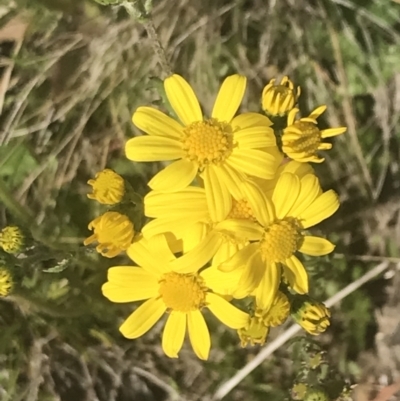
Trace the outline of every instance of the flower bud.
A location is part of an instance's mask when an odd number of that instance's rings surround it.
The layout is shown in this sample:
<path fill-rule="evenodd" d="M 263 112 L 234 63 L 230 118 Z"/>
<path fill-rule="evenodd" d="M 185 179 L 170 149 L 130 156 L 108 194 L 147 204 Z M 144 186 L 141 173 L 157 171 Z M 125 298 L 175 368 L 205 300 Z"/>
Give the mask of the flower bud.
<path fill-rule="evenodd" d="M 313 335 L 317 335 L 325 331 L 330 324 L 330 320 L 329 319 L 331 316 L 330 312 L 323 303 L 314 300 L 308 296 L 304 295 L 305 296 L 297 296 L 292 304 L 292 309 L 291 314 L 295 321 L 305 330 L 309 333 Z"/>
<path fill-rule="evenodd" d="M 293 82 L 286 76 L 284 76 L 279 85 L 275 85 L 275 79 L 272 79 L 265 87 L 262 94 L 262 108 L 267 115 L 274 116 L 282 116 L 287 114 L 295 105 L 300 94 L 300 87 L 295 88 Z"/>
<path fill-rule="evenodd" d="M 23 250 L 25 242 L 25 237 L 23 231 L 17 226 L 5 226 L 0 233 L 0 247 L 6 252 L 12 254 L 20 252 Z"/>
<path fill-rule="evenodd" d="M 8 268 L 3 265 L 0 265 L 0 297 L 5 297 L 10 294 L 14 286 L 12 275 Z"/>
<path fill-rule="evenodd" d="M 126 215 L 116 212 L 107 212 L 92 221 L 89 225 L 89 229 L 94 231 L 94 234 L 87 238 L 84 242 L 85 247 L 86 246 L 97 240 L 98 244 L 96 250 L 105 257 L 112 258 L 116 256 L 123 251 L 127 250 L 133 240 L 135 233 L 133 224 Z"/>
<path fill-rule="evenodd" d="M 108 205 L 112 205 L 120 203 L 124 197 L 125 193 L 125 181 L 121 176 L 110 169 L 104 169 L 96 174 L 95 179 L 89 179 L 88 184 L 92 186 L 92 193 L 88 194 L 88 198 L 96 200 L 100 203 Z"/>
<path fill-rule="evenodd" d="M 246 347 L 249 343 L 252 347 L 256 344 L 263 345 L 265 342 L 269 332 L 269 329 L 258 317 L 254 316 L 249 318 L 248 326 L 237 331 L 239 337 L 241 341 L 241 346 Z"/>

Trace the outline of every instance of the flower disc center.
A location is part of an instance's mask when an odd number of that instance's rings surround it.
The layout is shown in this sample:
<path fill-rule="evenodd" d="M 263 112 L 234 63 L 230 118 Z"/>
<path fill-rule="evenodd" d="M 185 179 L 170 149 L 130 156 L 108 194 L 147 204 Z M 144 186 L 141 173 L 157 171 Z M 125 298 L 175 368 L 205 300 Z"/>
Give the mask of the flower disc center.
<path fill-rule="evenodd" d="M 238 219 L 255 220 L 252 210 L 248 202 L 249 201 L 243 200 L 245 199 L 240 200 L 232 199 L 232 207 L 227 217 L 229 219 Z"/>
<path fill-rule="evenodd" d="M 310 122 L 298 121 L 294 124 L 297 129 L 299 129 L 302 133 L 301 137 L 294 141 L 291 145 L 297 152 L 306 152 L 307 154 L 311 154 L 316 152 L 321 142 L 321 133 L 317 126 Z"/>
<path fill-rule="evenodd" d="M 195 122 L 185 127 L 182 141 L 184 150 L 188 159 L 199 164 L 200 168 L 203 168 L 209 164 L 220 164 L 231 154 L 233 147 L 233 135 L 231 125 L 224 122 L 220 122 L 215 119 L 210 119 L 208 120 Z"/>
<path fill-rule="evenodd" d="M 167 308 L 174 311 L 184 312 L 188 312 L 201 309 L 205 304 L 205 300 L 207 288 L 205 286 L 202 278 L 197 275 L 189 274 L 182 274 L 171 272 L 163 275 L 162 279 L 160 280 L 159 293 Z"/>
<path fill-rule="evenodd" d="M 283 262 L 291 256 L 297 251 L 301 243 L 303 237 L 300 224 L 297 219 L 291 218 L 286 218 L 284 219 L 275 221 L 268 227 L 266 229 L 261 240 L 260 245 L 261 252 L 264 259 L 270 262 Z"/>

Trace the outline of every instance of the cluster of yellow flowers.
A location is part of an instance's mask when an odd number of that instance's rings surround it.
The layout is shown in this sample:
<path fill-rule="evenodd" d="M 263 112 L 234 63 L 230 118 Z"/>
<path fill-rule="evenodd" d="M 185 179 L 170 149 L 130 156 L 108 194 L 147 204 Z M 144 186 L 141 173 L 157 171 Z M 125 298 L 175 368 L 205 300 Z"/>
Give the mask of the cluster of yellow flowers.
<path fill-rule="evenodd" d="M 129 217 L 114 208 L 91 222 L 89 227 L 94 233 L 84 243 L 98 242 L 97 251 L 112 258 L 124 250 L 137 266 L 118 266 L 108 269 L 108 280 L 102 287 L 103 294 L 113 302 L 144 301 L 127 319 L 119 329 L 126 338 L 137 338 L 151 329 L 164 313 L 168 315 L 162 337 L 162 348 L 169 357 L 178 357 L 187 330 L 194 351 L 199 358 L 207 360 L 210 349 L 210 335 L 202 312 L 208 309 L 225 325 L 237 331 L 242 345 L 264 343 L 270 328 L 281 325 L 290 314 L 311 334 L 323 332 L 329 324 L 329 312 L 323 304 L 308 297 L 308 274 L 297 253 L 315 256 L 325 255 L 333 251 L 334 245 L 326 239 L 311 235 L 307 230 L 333 214 L 339 207 L 338 195 L 332 190 L 323 191 L 317 177 L 308 162 L 323 162 L 317 151 L 331 148 L 331 144 L 322 142 L 324 138 L 345 133 L 344 127 L 319 130 L 316 119 L 326 110 L 325 106 L 318 107 L 306 118 L 295 119 L 299 110 L 295 107 L 300 92 L 286 76 L 278 85 L 273 79 L 264 89 L 261 102 L 264 113 L 248 112 L 237 115 L 246 87 L 246 77 L 238 75 L 227 76 L 220 89 L 209 119 L 204 116 L 192 87 L 180 75 L 172 75 L 164 81 L 165 94 L 175 114 L 173 118 L 152 107 L 139 107 L 133 115 L 133 123 L 147 134 L 130 139 L 126 144 L 126 158 L 136 162 L 166 161 L 171 162 L 149 181 L 150 192 L 144 197 L 144 213 L 149 221 L 142 227 L 135 227 Z M 88 183 L 94 188 L 89 197 L 105 204 L 113 205 L 121 203 L 126 195 L 124 179 L 111 170 L 104 170 Z"/>

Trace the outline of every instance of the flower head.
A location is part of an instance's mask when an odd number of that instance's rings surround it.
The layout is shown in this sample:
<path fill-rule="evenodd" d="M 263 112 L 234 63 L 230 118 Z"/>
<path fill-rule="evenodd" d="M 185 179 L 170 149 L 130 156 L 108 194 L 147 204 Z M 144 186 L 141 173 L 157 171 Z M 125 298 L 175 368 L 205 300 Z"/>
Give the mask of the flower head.
<path fill-rule="evenodd" d="M 157 110 L 149 107 L 139 107 L 133 116 L 134 125 L 150 135 L 137 137 L 129 140 L 126 145 L 126 154 L 129 159 L 135 161 L 174 161 L 152 178 L 148 185 L 154 190 L 165 192 L 174 192 L 185 188 L 192 183 L 197 175 L 201 175 L 205 188 L 210 190 L 211 195 L 207 197 L 210 208 L 215 209 L 220 219 L 224 218 L 230 209 L 229 197 L 237 191 L 237 183 L 243 180 L 246 175 L 268 179 L 273 177 L 282 157 L 277 151 L 276 140 L 271 127 L 271 121 L 266 117 L 256 113 L 247 113 L 234 117 L 241 103 L 246 88 L 246 78 L 239 75 L 229 76 L 223 83 L 219 92 L 210 118 L 204 118 L 199 103 L 192 88 L 181 76 L 174 74 L 165 80 L 164 85 L 167 97 L 179 120 L 178 122 Z"/>
<path fill-rule="evenodd" d="M 84 241 L 84 245 L 88 245 L 95 241 L 99 242 L 96 249 L 103 256 L 111 258 L 116 256 L 123 251 L 127 250 L 133 240 L 135 234 L 133 225 L 127 216 L 117 212 L 107 212 L 92 221 L 89 225 L 89 229 L 94 231 L 94 233 Z"/>
<path fill-rule="evenodd" d="M 0 247 L 2 247 L 5 252 L 12 254 L 19 252 L 24 248 L 25 238 L 22 230 L 17 226 L 5 226 L 0 233 Z"/>
<path fill-rule="evenodd" d="M 8 269 L 4 266 L 0 266 L 0 297 L 4 297 L 8 295 L 12 290 L 14 286 L 12 275 Z"/>
<path fill-rule="evenodd" d="M 298 382 L 294 384 L 291 390 L 291 393 L 292 399 L 297 400 L 304 400 L 304 398 L 308 389 L 308 388 L 307 384 L 300 382 Z"/>
<path fill-rule="evenodd" d="M 241 288 L 247 295 L 256 288 L 256 300 L 259 307 L 266 310 L 270 308 L 275 298 L 280 282 L 282 272 L 293 290 L 301 294 L 308 293 L 308 277 L 305 268 L 295 254 L 299 252 L 314 256 L 324 255 L 333 251 L 334 245 L 326 239 L 309 235 L 304 231 L 332 215 L 339 206 L 338 198 L 335 192 L 331 190 L 323 193 L 321 189 L 317 178 L 312 174 L 307 174 L 300 178 L 293 173 L 283 172 L 278 180 L 271 199 L 267 198 L 256 185 L 249 184 L 245 187 L 249 194 L 248 198 L 257 222 L 242 220 L 226 220 L 220 224 L 219 228 L 245 235 L 250 243 L 218 267 L 224 271 L 232 271 L 238 268 L 245 268 L 241 280 Z"/>
<path fill-rule="evenodd" d="M 288 115 L 287 126 L 284 130 L 282 137 L 282 149 L 284 153 L 291 158 L 300 162 L 311 162 L 320 163 L 324 161 L 324 158 L 320 158 L 316 153 L 320 150 L 328 150 L 332 148 L 332 144 L 321 141 L 325 138 L 335 136 L 342 134 L 346 131 L 346 127 L 342 127 L 320 130 L 317 125 L 317 118 L 326 110 L 326 106 L 321 106 L 316 109 L 306 118 L 295 120 L 295 117 L 299 110 L 295 108 Z"/>
<path fill-rule="evenodd" d="M 262 322 L 257 316 L 249 316 L 248 321 L 245 327 L 243 327 L 237 331 L 239 337 L 243 348 L 250 344 L 252 346 L 257 344 L 262 345 L 264 344 L 269 333 L 269 327 Z"/>
<path fill-rule="evenodd" d="M 306 393 L 303 399 L 305 401 L 330 401 L 331 397 L 329 396 L 325 390 L 317 388 L 309 388 Z"/>
<path fill-rule="evenodd" d="M 121 333 L 126 337 L 132 339 L 140 337 L 153 327 L 165 312 L 168 316 L 162 338 L 162 347 L 167 356 L 176 358 L 182 346 L 187 328 L 192 346 L 197 356 L 202 359 L 208 359 L 210 347 L 210 335 L 202 313 L 203 308 L 207 308 L 220 320 L 229 327 L 236 329 L 244 326 L 249 316 L 232 305 L 222 297 L 211 292 L 207 285 L 207 281 L 199 271 L 204 266 L 204 260 L 200 257 L 189 259 L 184 257 L 176 258 L 171 251 L 164 236 L 158 235 L 149 240 L 143 238 L 130 246 L 127 252 L 129 257 L 141 267 L 127 266 L 111 267 L 108 272 L 108 281 L 102 287 L 103 294 L 113 302 L 130 302 L 142 300 L 147 300 L 134 311 L 120 327 Z"/>
<path fill-rule="evenodd" d="M 314 300 L 307 296 L 301 296 L 296 298 L 292 305 L 292 316 L 297 323 L 305 330 L 309 333 L 313 335 L 317 335 L 325 331 L 330 324 L 330 320 L 331 314 L 328 308 L 322 303 Z"/>
<path fill-rule="evenodd" d="M 125 192 L 125 183 L 123 178 L 112 170 L 108 169 L 104 169 L 96 174 L 95 179 L 90 179 L 88 183 L 92 188 L 93 192 L 87 195 L 88 198 L 96 200 L 100 203 L 108 205 L 113 205 L 121 202 L 124 196 Z"/>
<path fill-rule="evenodd" d="M 282 292 L 278 291 L 272 304 L 270 308 L 266 312 L 261 310 L 257 311 L 256 309 L 256 314 L 259 314 L 261 318 L 265 325 L 269 326 L 274 327 L 281 325 L 285 322 L 290 313 L 290 304 L 288 299 L 286 295 Z"/>
<path fill-rule="evenodd" d="M 264 87 L 262 95 L 262 108 L 264 112 L 271 116 L 282 116 L 286 114 L 293 109 L 295 105 L 300 94 L 300 87 L 295 88 L 293 83 L 286 75 L 277 86 L 275 83 L 276 79 L 273 79 Z"/>

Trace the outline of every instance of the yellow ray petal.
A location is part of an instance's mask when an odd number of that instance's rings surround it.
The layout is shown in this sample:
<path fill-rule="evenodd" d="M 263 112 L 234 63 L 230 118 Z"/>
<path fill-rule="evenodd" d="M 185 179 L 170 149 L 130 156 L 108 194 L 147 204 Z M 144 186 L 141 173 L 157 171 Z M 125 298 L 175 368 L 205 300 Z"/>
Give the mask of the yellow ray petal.
<path fill-rule="evenodd" d="M 241 199 L 242 197 L 241 186 L 245 179 L 245 177 L 243 174 L 232 168 L 226 164 L 219 166 L 213 166 L 213 170 L 214 170 L 218 178 L 226 187 L 229 193 L 236 199 Z"/>
<path fill-rule="evenodd" d="M 149 250 L 154 254 L 152 255 L 157 255 L 157 259 L 160 263 L 171 262 L 176 259 L 175 255 L 171 251 L 166 237 L 163 233 L 158 235 L 151 237 L 153 238 L 147 239 L 143 238 L 143 241 L 147 241 Z"/>
<path fill-rule="evenodd" d="M 347 128 L 345 127 L 339 127 L 335 128 L 331 128 L 327 129 L 321 131 L 321 137 L 324 138 L 331 137 L 335 136 L 340 135 L 346 132 Z"/>
<path fill-rule="evenodd" d="M 130 246 L 127 250 L 128 257 L 132 259 L 136 264 L 143 268 L 150 273 L 157 275 L 165 273 L 165 270 L 163 269 L 157 254 L 156 255 L 153 253 L 153 249 L 149 246 L 149 240 L 145 238 L 141 238 L 140 240 L 133 243 Z"/>
<path fill-rule="evenodd" d="M 231 155 L 226 161 L 227 164 L 233 168 L 238 170 L 243 173 L 265 179 L 272 179 L 278 169 L 279 161 L 274 154 L 265 151 L 253 149 L 234 149 Z"/>
<path fill-rule="evenodd" d="M 271 120 L 267 117 L 263 115 L 258 113 L 249 112 L 247 113 L 243 113 L 235 117 L 234 118 L 231 123 L 232 127 L 235 131 L 244 130 L 248 128 L 259 127 L 270 127 L 272 124 Z"/>
<path fill-rule="evenodd" d="M 251 294 L 260 284 L 266 272 L 266 263 L 262 260 L 260 252 L 255 252 L 248 260 L 245 268 L 239 282 L 239 286 L 234 295 L 235 298 L 243 298 Z"/>
<path fill-rule="evenodd" d="M 316 199 L 305 211 L 301 213 L 298 217 L 302 222 L 303 227 L 306 228 L 313 226 L 326 219 L 336 212 L 340 205 L 338 196 L 333 190 L 329 190 L 318 197 Z"/>
<path fill-rule="evenodd" d="M 223 241 L 220 246 L 220 247 L 216 253 L 213 258 L 212 263 L 214 266 L 218 266 L 232 257 L 238 250 L 243 248 L 245 246 L 240 246 L 240 245 L 231 241 Z"/>
<path fill-rule="evenodd" d="M 158 276 L 152 274 L 140 268 L 131 266 L 117 266 L 109 269 L 108 272 L 108 280 L 102 287 L 102 291 L 103 295 L 113 302 L 120 303 L 137 301 L 155 297 L 158 293 Z"/>
<path fill-rule="evenodd" d="M 221 222 L 216 225 L 214 228 L 220 232 L 229 234 L 233 235 L 238 238 L 245 239 L 252 241 L 260 239 L 262 235 L 264 230 L 260 225 L 253 221 L 241 219 L 229 219 Z"/>
<path fill-rule="evenodd" d="M 216 293 L 222 295 L 226 295 L 233 296 L 236 290 L 238 289 L 241 277 L 244 269 L 240 268 L 228 273 L 223 272 L 212 266 L 213 267 L 207 268 L 200 273 L 200 276 L 204 279 L 206 286 Z"/>
<path fill-rule="evenodd" d="M 276 138 L 274 135 L 274 131 L 269 127 L 252 127 L 242 130 L 238 131 L 234 133 L 234 138 L 238 143 L 238 147 L 241 149 L 245 149 L 264 148 L 269 147 L 276 146 Z"/>
<path fill-rule="evenodd" d="M 327 106 L 326 105 L 322 105 L 313 110 L 312 112 L 309 116 L 308 118 L 315 119 L 317 119 L 320 115 L 324 113 L 324 112 L 327 108 Z"/>
<path fill-rule="evenodd" d="M 196 272 L 201 268 L 208 262 L 210 261 L 217 251 L 222 241 L 221 235 L 215 231 L 211 231 L 202 242 L 190 251 L 178 258 L 173 262 L 169 266 L 170 270 L 181 273 L 192 273 Z"/>
<path fill-rule="evenodd" d="M 126 157 L 131 160 L 139 162 L 162 161 L 168 161 L 182 158 L 184 155 L 182 148 L 182 144 L 174 139 L 156 136 L 141 136 L 127 140 L 125 148 Z"/>
<path fill-rule="evenodd" d="M 154 325 L 161 317 L 166 310 L 166 307 L 164 303 L 161 298 L 151 298 L 143 304 L 130 315 L 120 327 L 119 329 L 123 336 L 130 339 L 138 338 L 144 334 L 154 326 Z"/>
<path fill-rule="evenodd" d="M 211 345 L 211 341 L 209 332 L 204 318 L 199 310 L 188 312 L 188 329 L 190 341 L 192 345 L 194 351 L 199 358 L 203 360 L 207 360 L 208 358 Z"/>
<path fill-rule="evenodd" d="M 284 172 L 288 172 L 296 175 L 301 179 L 305 176 L 309 174 L 314 174 L 314 169 L 309 164 L 305 163 L 301 163 L 297 161 L 293 160 L 292 160 L 282 166 L 282 173 Z"/>
<path fill-rule="evenodd" d="M 289 283 L 293 290 L 300 294 L 308 293 L 308 275 L 302 262 L 296 257 L 293 254 L 290 258 L 285 261 L 284 268 L 284 274 Z"/>
<path fill-rule="evenodd" d="M 208 223 L 204 223 L 200 222 L 202 223 L 198 223 L 187 225 L 185 230 L 182 230 L 179 234 L 183 241 L 183 252 L 186 253 L 192 250 L 202 242 L 210 232 L 211 229 Z"/>
<path fill-rule="evenodd" d="M 166 167 L 154 176 L 148 183 L 149 187 L 154 190 L 164 192 L 174 192 L 179 191 L 185 188 L 192 183 L 196 175 L 198 170 L 198 166 L 194 163 L 184 159 L 176 161 Z"/>
<path fill-rule="evenodd" d="M 334 250 L 335 246 L 331 242 L 324 238 L 313 236 L 305 236 L 302 244 L 299 251 L 305 254 L 313 256 L 320 256 L 325 255 L 330 253 Z"/>
<path fill-rule="evenodd" d="M 246 266 L 250 258 L 258 251 L 259 247 L 259 243 L 253 243 L 246 246 L 240 250 L 236 253 L 228 260 L 216 267 L 220 270 L 224 272 L 230 272 L 241 267 Z"/>
<path fill-rule="evenodd" d="M 292 207 L 288 213 L 289 216 L 297 217 L 307 209 L 314 202 L 317 197 L 321 195 L 322 191 L 319 182 L 318 178 L 313 174 L 309 174 L 304 176 L 301 180 L 301 189 L 299 195 L 296 200 Z"/>
<path fill-rule="evenodd" d="M 212 293 L 207 293 L 206 298 L 207 306 L 214 315 L 224 324 L 228 327 L 234 329 L 239 329 L 247 326 L 249 315 L 234 306 L 220 296 Z"/>
<path fill-rule="evenodd" d="M 296 175 L 289 173 L 283 173 L 278 180 L 273 195 L 272 199 L 275 207 L 276 215 L 278 219 L 282 219 L 287 216 L 290 210 L 295 203 L 299 195 L 301 187 L 300 183 L 300 179 Z"/>
<path fill-rule="evenodd" d="M 164 84 L 166 95 L 172 107 L 179 118 L 184 125 L 189 125 L 194 122 L 203 120 L 203 117 L 199 103 L 193 90 L 186 80 L 177 74 L 175 74 L 165 79 Z"/>
<path fill-rule="evenodd" d="M 156 109 L 149 107 L 139 107 L 133 115 L 132 120 L 135 125 L 140 129 L 150 135 L 159 136 L 164 136 L 172 139 L 179 140 L 183 133 L 183 127 L 179 123 L 163 113 Z"/>
<path fill-rule="evenodd" d="M 212 221 L 217 222 L 221 221 L 226 218 L 232 207 L 232 197 L 223 181 L 220 180 L 217 174 L 217 170 L 210 165 L 204 171 L 202 175 L 204 182 L 205 190 L 209 213 Z"/>
<path fill-rule="evenodd" d="M 163 218 L 175 216 L 183 216 L 195 214 L 200 214 L 203 218 L 204 214 L 204 210 L 208 214 L 205 191 L 203 188 L 195 187 L 188 187 L 180 191 L 169 193 L 165 193 L 156 191 L 152 191 L 146 195 L 144 199 L 145 215 L 149 217 L 159 217 Z"/>
<path fill-rule="evenodd" d="M 194 215 L 192 220 L 188 215 L 186 219 L 168 218 L 158 218 L 147 223 L 142 229 L 142 233 L 144 237 L 148 239 L 156 235 L 163 233 L 171 232 L 178 238 L 180 238 L 179 234 L 185 230 L 192 225 L 198 223 L 198 215 Z"/>
<path fill-rule="evenodd" d="M 256 302 L 259 308 L 267 311 L 271 307 L 274 300 L 280 284 L 281 273 L 281 269 L 279 264 L 273 263 L 268 263 L 265 270 L 265 273 L 261 281 L 256 290 Z"/>
<path fill-rule="evenodd" d="M 243 98 L 246 87 L 246 77 L 236 74 L 226 78 L 222 84 L 216 99 L 212 113 L 212 117 L 220 121 L 224 121 L 229 123 L 233 118 L 239 107 Z"/>
<path fill-rule="evenodd" d="M 269 200 L 258 186 L 258 185 L 253 182 L 249 180 L 242 185 L 242 190 L 244 194 L 245 198 L 249 203 L 251 208 L 254 215 L 258 221 L 262 226 L 266 226 L 270 224 L 275 218 L 275 213 L 273 205 L 271 201 Z"/>
<path fill-rule="evenodd" d="M 185 335 L 186 329 L 186 320 L 187 322 L 186 314 L 178 312 L 172 311 L 169 316 L 166 323 L 163 333 L 162 340 L 162 347 L 166 355 L 171 358 L 178 358 L 178 354 L 182 347 Z"/>

